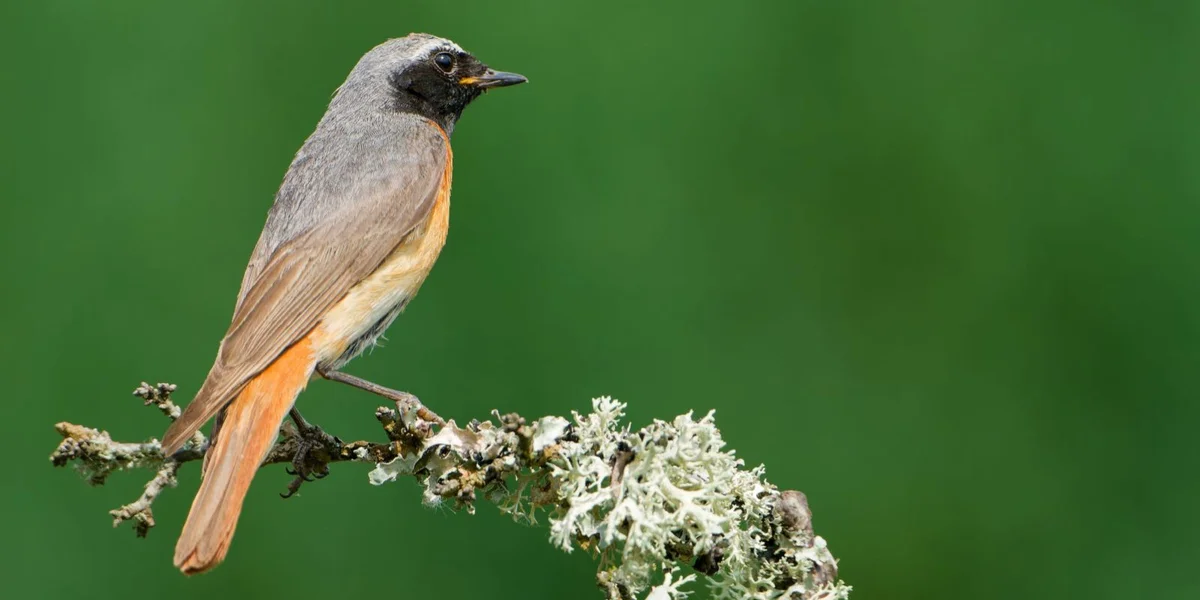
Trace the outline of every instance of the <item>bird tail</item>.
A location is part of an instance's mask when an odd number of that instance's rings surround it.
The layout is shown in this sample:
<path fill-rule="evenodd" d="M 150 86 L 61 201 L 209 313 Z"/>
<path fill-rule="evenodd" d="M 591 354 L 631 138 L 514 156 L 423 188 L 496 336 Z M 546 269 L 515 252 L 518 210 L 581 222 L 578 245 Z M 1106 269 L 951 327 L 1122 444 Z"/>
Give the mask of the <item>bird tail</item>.
<path fill-rule="evenodd" d="M 187 575 L 202 573 L 220 564 L 226 556 L 251 480 L 277 438 L 282 423 L 292 407 L 298 394 L 304 389 L 315 365 L 311 341 L 305 338 L 287 350 L 266 369 L 251 380 L 224 411 L 224 416 L 204 462 L 202 481 L 175 549 L 174 565 Z"/>

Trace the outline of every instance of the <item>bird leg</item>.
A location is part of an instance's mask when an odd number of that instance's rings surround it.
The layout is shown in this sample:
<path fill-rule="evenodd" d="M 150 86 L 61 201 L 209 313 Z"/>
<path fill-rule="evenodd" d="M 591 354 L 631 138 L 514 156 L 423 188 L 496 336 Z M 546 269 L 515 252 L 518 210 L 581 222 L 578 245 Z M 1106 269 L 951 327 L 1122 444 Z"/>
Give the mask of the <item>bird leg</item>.
<path fill-rule="evenodd" d="M 284 498 L 289 498 L 297 492 L 303 483 L 326 477 L 329 473 L 328 464 L 328 448 L 342 444 L 339 439 L 324 432 L 321 428 L 310 423 L 293 407 L 289 413 L 297 431 L 296 438 L 296 451 L 290 467 L 286 469 L 287 473 L 296 476 L 288 486 L 287 492 L 279 494 Z"/>
<path fill-rule="evenodd" d="M 319 374 L 326 379 L 345 384 L 361 389 L 399 403 L 415 406 L 419 418 L 441 425 L 445 425 L 445 420 L 423 405 L 417 397 L 410 393 L 387 388 L 361 378 L 338 371 L 332 370 L 324 371 L 318 370 Z"/>

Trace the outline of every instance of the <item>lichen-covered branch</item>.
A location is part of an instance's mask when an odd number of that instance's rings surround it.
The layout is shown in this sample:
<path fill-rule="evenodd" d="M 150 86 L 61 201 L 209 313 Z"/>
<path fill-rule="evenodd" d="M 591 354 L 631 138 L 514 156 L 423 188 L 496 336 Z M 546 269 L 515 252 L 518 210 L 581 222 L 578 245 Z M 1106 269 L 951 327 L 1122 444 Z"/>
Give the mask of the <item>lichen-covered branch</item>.
<path fill-rule="evenodd" d="M 472 513 L 480 496 L 521 522 L 534 523 L 541 514 L 549 520 L 551 544 L 569 552 L 579 548 L 599 557 L 597 583 L 608 599 L 672 600 L 687 596 L 686 588 L 704 574 L 715 598 L 815 600 L 847 598 L 850 588 L 838 579 L 836 562 L 822 538 L 813 533 L 811 512 L 804 493 L 779 490 L 764 480 L 764 467 L 748 469 L 725 446 L 711 412 L 698 420 L 690 413 L 633 430 L 623 419 L 625 405 L 606 397 L 593 400 L 591 413 L 544 417 L 530 423 L 518 415 L 493 412 L 491 420 L 459 426 L 452 420 L 442 425 L 423 419 L 419 404 L 397 403 L 396 408 L 380 407 L 376 412 L 388 441 L 347 443 L 316 428 L 302 432 L 289 425 L 263 464 L 292 463 L 299 473 L 287 495 L 309 480 L 302 473 L 325 473 L 331 463 L 350 461 L 373 463 L 368 481 L 379 486 L 403 477 L 414 477 L 423 488 L 423 501 L 430 505 L 448 503 Z M 179 467 L 203 458 L 208 442 L 200 433 L 172 457 L 163 457 L 160 442 L 126 443 L 113 441 L 107 432 L 67 423 L 55 426 L 64 439 L 50 458 L 57 467 L 73 462 L 92 485 L 101 485 L 113 471 L 145 467 L 156 472 L 139 499 L 111 512 L 115 525 L 132 520 L 140 537 L 155 525 L 151 505 L 164 489 L 175 486 Z M 170 400 L 174 385 L 142 385 L 134 393 L 173 419 L 180 411 Z"/>

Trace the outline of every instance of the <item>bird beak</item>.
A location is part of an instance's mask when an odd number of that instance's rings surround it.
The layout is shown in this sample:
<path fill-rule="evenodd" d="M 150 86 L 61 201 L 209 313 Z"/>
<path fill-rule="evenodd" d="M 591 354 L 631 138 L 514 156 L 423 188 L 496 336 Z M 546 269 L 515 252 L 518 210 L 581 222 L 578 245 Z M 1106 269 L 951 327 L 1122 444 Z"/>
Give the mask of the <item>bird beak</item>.
<path fill-rule="evenodd" d="M 495 71 L 489 68 L 483 75 L 475 77 L 464 77 L 459 80 L 459 85 L 470 86 L 480 89 L 485 89 L 515 85 L 527 82 L 527 78 L 521 75 L 515 73 Z"/>

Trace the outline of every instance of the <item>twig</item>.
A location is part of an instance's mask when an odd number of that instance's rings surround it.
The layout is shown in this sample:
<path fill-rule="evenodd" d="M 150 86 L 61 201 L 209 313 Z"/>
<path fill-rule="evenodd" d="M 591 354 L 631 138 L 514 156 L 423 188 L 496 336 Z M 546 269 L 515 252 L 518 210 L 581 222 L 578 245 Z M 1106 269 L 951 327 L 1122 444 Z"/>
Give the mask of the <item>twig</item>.
<path fill-rule="evenodd" d="M 162 465 L 155 476 L 145 487 L 145 492 L 138 500 L 109 512 L 114 517 L 113 526 L 117 528 L 122 522 L 131 520 L 135 522 L 135 532 L 138 537 L 146 537 L 149 529 L 155 526 L 151 505 L 165 487 L 173 487 L 178 483 L 175 476 L 181 464 L 173 460 L 166 460 Z"/>
<path fill-rule="evenodd" d="M 159 383 L 153 386 L 146 382 L 142 382 L 132 393 L 136 396 L 142 398 L 145 406 L 155 405 L 166 416 L 172 421 L 176 420 L 181 414 L 182 410 L 170 400 L 170 395 L 177 389 L 177 385 L 166 383 Z"/>

